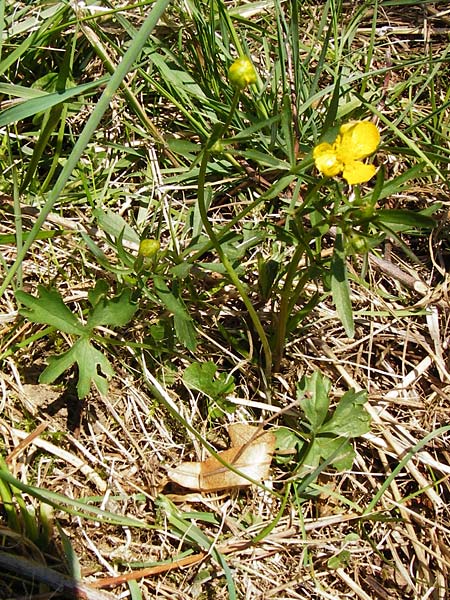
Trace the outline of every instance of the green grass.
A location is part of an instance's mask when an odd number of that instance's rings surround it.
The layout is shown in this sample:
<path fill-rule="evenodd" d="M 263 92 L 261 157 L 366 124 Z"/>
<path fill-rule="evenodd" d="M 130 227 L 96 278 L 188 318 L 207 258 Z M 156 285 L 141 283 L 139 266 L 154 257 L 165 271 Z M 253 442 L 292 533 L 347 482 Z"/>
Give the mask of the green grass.
<path fill-rule="evenodd" d="M 0 5 L 1 254 L 0 271 L 1 484 L 2 565 L 8 569 L 8 554 L 45 561 L 47 585 L 59 586 L 56 573 L 95 572 L 85 584 L 100 585 L 102 577 L 145 571 L 114 580 L 115 592 L 147 599 L 160 592 L 175 598 L 379 597 L 444 599 L 448 575 L 448 416 L 447 313 L 449 112 L 449 19 L 444 2 L 264 2 L 224 4 L 221 0 L 135 3 L 88 3 L 88 7 L 62 2 L 5 2 Z M 166 479 L 166 469 L 213 454 L 220 462 L 229 422 L 260 423 L 278 438 L 269 481 L 218 495 L 177 488 Z M 362 185 L 348 186 L 341 177 L 325 178 L 316 169 L 311 151 L 320 141 L 333 142 L 342 123 L 372 120 L 381 132 L 381 142 L 372 159 L 378 174 Z M 257 80 L 238 93 L 228 82 L 228 70 L 238 55 L 252 58 Z M 37 593 L 32 564 L 25 584 L 8 571 L 0 598 Z M 47 436 L 58 431 L 63 435 L 51 445 Z M 148 256 L 140 241 L 151 240 Z M 50 522 L 44 507 L 54 507 Z"/>

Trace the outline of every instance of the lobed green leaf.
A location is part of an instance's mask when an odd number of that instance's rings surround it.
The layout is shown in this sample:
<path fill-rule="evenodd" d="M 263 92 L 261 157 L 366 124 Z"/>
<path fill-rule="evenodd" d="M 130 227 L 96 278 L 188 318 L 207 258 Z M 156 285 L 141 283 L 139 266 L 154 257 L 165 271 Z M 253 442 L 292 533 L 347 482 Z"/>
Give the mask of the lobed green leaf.
<path fill-rule="evenodd" d="M 26 306 L 28 309 L 20 309 L 20 313 L 32 322 L 45 324 L 53 326 L 59 330 L 69 334 L 82 335 L 86 335 L 86 328 L 64 303 L 63 299 L 57 291 L 53 289 L 48 290 L 44 287 L 40 285 L 38 288 L 38 297 L 33 296 L 20 290 L 15 293 L 17 301 Z"/>

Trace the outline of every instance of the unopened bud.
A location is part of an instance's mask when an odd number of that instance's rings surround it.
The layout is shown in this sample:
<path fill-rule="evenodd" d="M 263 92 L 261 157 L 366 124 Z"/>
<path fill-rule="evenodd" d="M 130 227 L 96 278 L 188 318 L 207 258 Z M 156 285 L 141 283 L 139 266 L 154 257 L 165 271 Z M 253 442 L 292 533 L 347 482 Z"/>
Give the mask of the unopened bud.
<path fill-rule="evenodd" d="M 228 71 L 228 78 L 231 85 L 239 90 L 243 90 L 249 85 L 255 84 L 257 81 L 257 75 L 253 64 L 249 58 L 244 55 L 233 62 Z"/>
<path fill-rule="evenodd" d="M 146 258 L 150 258 L 154 256 L 158 252 L 160 248 L 160 242 L 155 239 L 143 239 L 140 243 L 138 253 L 138 255 Z"/>

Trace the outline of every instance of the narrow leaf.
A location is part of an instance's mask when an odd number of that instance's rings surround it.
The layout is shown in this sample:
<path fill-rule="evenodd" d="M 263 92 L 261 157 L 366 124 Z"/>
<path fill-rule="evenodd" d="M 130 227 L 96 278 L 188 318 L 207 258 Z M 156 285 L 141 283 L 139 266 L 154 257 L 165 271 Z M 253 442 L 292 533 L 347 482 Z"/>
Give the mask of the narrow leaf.
<path fill-rule="evenodd" d="M 125 240 L 132 242 L 138 245 L 140 240 L 138 235 L 122 216 L 110 210 L 103 210 L 98 208 L 93 210 L 93 213 L 98 223 L 100 229 L 112 237 L 117 239 L 121 234 Z"/>
<path fill-rule="evenodd" d="M 338 233 L 336 237 L 335 246 L 331 262 L 331 286 L 332 296 L 336 307 L 337 313 L 344 327 L 347 337 L 354 338 L 354 329 L 353 314 L 350 297 L 350 288 L 348 280 L 345 256 L 343 245 L 342 233 Z"/>
<path fill-rule="evenodd" d="M 180 342 L 184 346 L 189 350 L 193 352 L 197 349 L 197 337 L 193 321 L 191 319 L 181 318 L 177 315 L 174 315 L 174 322 L 175 332 L 177 337 Z"/>
<path fill-rule="evenodd" d="M 156 293 L 163 304 L 174 316 L 174 324 L 177 337 L 182 344 L 187 348 L 192 351 L 196 350 L 197 342 L 194 324 L 183 304 L 181 300 L 176 297 L 171 291 L 162 277 L 154 275 L 153 280 Z"/>
<path fill-rule="evenodd" d="M 7 470 L 0 468 L 0 480 L 53 507 L 59 511 L 63 511 L 69 514 L 78 516 L 92 520 L 124 526 L 130 527 L 151 528 L 152 526 L 142 521 L 123 515 L 117 515 L 108 511 L 99 508 L 80 499 L 76 500 L 58 493 L 26 484 L 12 476 Z"/>
<path fill-rule="evenodd" d="M 63 92 L 58 92 L 52 93 L 25 101 L 18 105 L 11 107 L 0 112 L 0 128 L 13 123 L 22 120 L 53 107 L 74 97 L 82 94 L 86 92 L 99 87 L 107 82 L 110 77 L 105 77 L 94 81 L 64 90 Z"/>
<path fill-rule="evenodd" d="M 430 217 L 414 211 L 390 209 L 381 209 L 376 211 L 375 220 L 385 224 L 393 224 L 409 226 L 415 229 L 421 228 L 428 229 L 433 229 L 436 225 L 436 221 Z"/>

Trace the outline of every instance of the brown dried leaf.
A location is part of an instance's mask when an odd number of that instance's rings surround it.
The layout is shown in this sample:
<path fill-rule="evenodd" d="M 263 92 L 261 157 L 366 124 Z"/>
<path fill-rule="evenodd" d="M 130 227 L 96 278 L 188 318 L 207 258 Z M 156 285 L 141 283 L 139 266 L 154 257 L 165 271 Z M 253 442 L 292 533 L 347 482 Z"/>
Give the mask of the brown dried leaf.
<path fill-rule="evenodd" d="M 269 431 L 264 431 L 259 428 L 243 424 L 234 424 L 229 426 L 229 432 L 231 443 L 230 449 L 218 453 L 221 459 L 234 468 L 256 481 L 260 481 L 268 477 L 271 462 L 275 446 L 275 435 Z M 212 492 L 227 489 L 243 487 L 252 485 L 246 478 L 232 471 L 213 456 L 202 462 L 184 462 L 177 468 L 168 470 L 168 479 L 184 487 L 205 492 Z"/>

